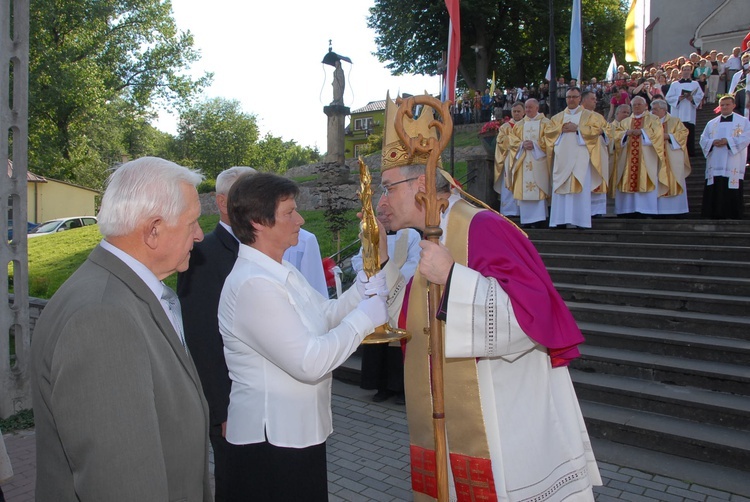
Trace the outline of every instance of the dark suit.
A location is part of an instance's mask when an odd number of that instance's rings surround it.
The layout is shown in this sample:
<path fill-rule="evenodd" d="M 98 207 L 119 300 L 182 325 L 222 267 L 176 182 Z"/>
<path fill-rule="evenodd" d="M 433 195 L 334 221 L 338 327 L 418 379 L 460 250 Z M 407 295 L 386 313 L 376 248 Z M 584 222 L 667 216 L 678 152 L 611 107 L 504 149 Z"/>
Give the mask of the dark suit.
<path fill-rule="evenodd" d="M 36 428 L 37 458 L 36 501 L 155 501 L 177 500 L 194 502 L 211 500 L 208 464 L 208 410 L 194 364 L 182 345 L 162 305 L 145 283 L 120 259 L 98 246 L 48 303 L 36 325 L 31 348 L 32 384 Z"/>
<path fill-rule="evenodd" d="M 177 292 L 181 303 L 186 341 L 195 362 L 209 406 L 211 428 L 209 434 L 214 453 L 214 470 L 217 502 L 225 501 L 226 464 L 227 450 L 230 446 L 221 434 L 221 424 L 227 420 L 227 414 L 231 384 L 224 356 L 222 336 L 219 331 L 217 315 L 220 296 L 224 281 L 231 271 L 237 258 L 239 242 L 218 223 L 213 232 L 206 235 L 202 242 L 196 243 L 191 254 L 188 271 L 178 274 Z"/>

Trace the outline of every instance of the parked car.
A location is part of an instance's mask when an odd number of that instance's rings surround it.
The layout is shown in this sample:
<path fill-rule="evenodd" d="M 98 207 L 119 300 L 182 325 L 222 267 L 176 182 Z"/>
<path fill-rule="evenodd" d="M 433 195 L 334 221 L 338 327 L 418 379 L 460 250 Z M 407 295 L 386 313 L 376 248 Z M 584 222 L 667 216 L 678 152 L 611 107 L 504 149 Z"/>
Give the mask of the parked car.
<path fill-rule="evenodd" d="M 90 225 L 97 224 L 97 218 L 92 216 L 81 216 L 77 217 L 70 217 L 51 220 L 43 223 L 29 232 L 28 238 L 32 238 L 82 227 Z"/>
<path fill-rule="evenodd" d="M 8 241 L 12 240 L 13 232 L 13 223 L 11 219 L 10 221 L 9 219 L 7 229 L 8 227 Z M 38 226 L 38 224 L 31 222 L 27 222 L 27 233 L 31 232 L 34 229 Z"/>

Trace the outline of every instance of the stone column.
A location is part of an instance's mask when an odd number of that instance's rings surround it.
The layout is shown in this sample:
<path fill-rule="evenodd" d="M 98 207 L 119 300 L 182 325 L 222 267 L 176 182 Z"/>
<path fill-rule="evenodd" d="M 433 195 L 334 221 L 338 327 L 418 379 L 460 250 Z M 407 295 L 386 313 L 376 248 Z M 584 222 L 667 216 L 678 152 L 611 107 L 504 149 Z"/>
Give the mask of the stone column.
<path fill-rule="evenodd" d="M 12 164 L 12 174 L 0 176 L 0 201 L 7 206 L 9 201 L 12 209 L 13 240 L 0 239 L 0 281 L 8 286 L 0 288 L 0 417 L 5 418 L 21 410 L 31 407 L 29 376 L 30 333 L 29 328 L 27 228 L 28 100 L 29 0 L 0 0 L 0 24 L 3 35 L 0 39 L 0 58 L 4 67 L 0 72 L 0 169 L 5 170 Z M 7 235 L 9 215 L 0 216 L 0 233 Z M 8 265 L 13 270 L 13 283 L 9 284 Z M 13 295 L 8 294 L 12 285 Z M 11 355 L 11 346 L 15 353 Z"/>

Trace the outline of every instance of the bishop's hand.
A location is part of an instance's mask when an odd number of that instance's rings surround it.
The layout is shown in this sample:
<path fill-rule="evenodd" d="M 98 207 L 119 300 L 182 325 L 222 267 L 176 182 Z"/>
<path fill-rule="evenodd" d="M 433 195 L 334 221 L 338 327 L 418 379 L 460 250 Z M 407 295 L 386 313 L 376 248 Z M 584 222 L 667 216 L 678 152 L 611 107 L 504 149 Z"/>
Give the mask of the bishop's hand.
<path fill-rule="evenodd" d="M 422 240 L 419 245 L 422 249 L 420 253 L 419 271 L 426 279 L 435 284 L 443 285 L 446 284 L 453 264 L 455 263 L 448 249 L 443 244 L 437 244 L 427 240 Z"/>

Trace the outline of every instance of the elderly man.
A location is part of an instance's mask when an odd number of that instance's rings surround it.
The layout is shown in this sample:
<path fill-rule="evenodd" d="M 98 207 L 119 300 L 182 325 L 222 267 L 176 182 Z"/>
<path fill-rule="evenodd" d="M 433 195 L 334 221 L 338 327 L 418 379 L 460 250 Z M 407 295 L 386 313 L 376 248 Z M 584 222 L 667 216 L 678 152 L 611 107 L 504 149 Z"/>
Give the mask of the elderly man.
<path fill-rule="evenodd" d="M 591 228 L 591 215 L 606 214 L 607 164 L 602 165 L 602 145 L 606 144 L 607 138 L 606 134 L 607 124 L 603 117 L 597 113 L 587 110 L 580 106 L 581 90 L 575 87 L 569 89 L 566 95 L 567 108 L 552 118 L 552 127 L 548 136 L 550 146 L 554 151 L 554 160 L 552 174 L 552 206 L 550 216 L 550 227 L 561 225 L 571 225 L 583 228 Z"/>
<path fill-rule="evenodd" d="M 518 149 L 518 144 L 511 145 L 510 138 L 511 132 L 517 123 L 523 120 L 524 116 L 524 102 L 516 102 L 511 109 L 512 117 L 510 121 L 501 125 L 496 140 L 495 163 L 495 180 L 494 189 L 500 196 L 500 213 L 506 216 L 519 216 L 519 210 L 518 204 L 511 189 L 510 174 L 514 158 Z"/>
<path fill-rule="evenodd" d="M 173 291 L 161 282 L 166 276 L 187 270 L 192 246 L 204 237 L 197 220 L 201 209 L 196 187 L 202 175 L 163 159 L 146 157 L 123 164 L 111 175 L 99 211 L 99 227 L 104 239 L 50 300 L 36 325 L 32 345 L 32 384 L 36 430 L 37 473 L 36 494 L 37 501 L 211 501 L 208 464 L 208 410 L 196 369 L 185 346 L 179 302 Z"/>
<path fill-rule="evenodd" d="M 475 209 L 450 191 L 445 178 L 438 176 L 437 194 L 448 206 L 442 217 L 442 245 L 423 240 L 419 269 L 407 289 L 395 265 L 389 261 L 384 268 L 391 293 L 392 318 L 399 318 L 412 335 L 405 348 L 405 385 L 412 465 L 412 484 L 416 501 L 432 500 L 436 497 L 434 449 L 430 392 L 428 337 L 422 335 L 429 322 L 445 322 L 445 416 L 452 477 L 451 501 L 459 490 L 463 500 L 540 500 L 554 493 L 554 500 L 594 500 L 591 486 L 601 482 L 566 365 L 578 353 L 576 346 L 583 340 L 573 318 L 554 287 L 533 245 L 513 224 L 491 211 Z M 392 209 L 391 228 L 425 228 L 425 208 L 415 201 L 415 195 L 425 191 L 425 156 L 410 156 L 394 132 L 395 105 L 387 100 L 382 170 L 383 202 Z M 442 286 L 442 307 L 436 319 L 427 319 L 427 281 Z M 405 124 L 406 130 L 419 132 L 426 137 L 435 137 L 434 131 L 419 122 Z"/>
<path fill-rule="evenodd" d="M 231 384 L 224 356 L 224 345 L 219 331 L 217 315 L 219 300 L 224 281 L 231 271 L 237 258 L 239 243 L 232 232 L 227 213 L 227 200 L 229 189 L 240 176 L 256 173 L 252 167 L 234 166 L 220 173 L 216 179 L 216 202 L 219 213 L 219 221 L 213 231 L 207 235 L 203 241 L 196 244 L 191 254 L 189 268 L 178 275 L 177 290 L 182 309 L 186 341 L 194 360 L 209 407 L 210 425 L 209 435 L 214 455 L 215 501 L 220 502 L 226 500 L 226 465 L 229 445 L 224 437 Z"/>
<path fill-rule="evenodd" d="M 734 113 L 735 101 L 732 96 L 725 96 L 720 99 L 721 115 L 708 122 L 701 136 L 700 144 L 706 159 L 706 177 L 702 207 L 702 216 L 710 218 L 725 219 L 741 219 L 744 212 L 743 185 L 748 147 L 750 143 L 750 120 L 737 113 Z"/>
<path fill-rule="evenodd" d="M 686 145 L 688 132 L 680 120 L 668 113 L 668 104 L 663 100 L 659 99 L 652 102 L 652 113 L 659 118 L 664 133 L 664 162 L 659 173 L 659 178 L 666 186 L 666 192 L 660 195 L 657 201 L 658 214 L 663 215 L 684 214 L 689 212 L 688 204 L 686 178 L 691 174 L 691 167 Z"/>
<path fill-rule="evenodd" d="M 631 102 L 633 114 L 620 122 L 614 138 L 617 155 L 617 167 L 615 205 L 616 215 L 634 213 L 654 215 L 658 213 L 657 197 L 666 190 L 666 185 L 659 184 L 659 173 L 663 166 L 664 144 L 663 130 L 657 117 L 649 113 L 645 99 L 637 95 Z"/>
<path fill-rule="evenodd" d="M 695 133 L 696 111 L 697 107 L 701 104 L 704 94 L 698 82 L 691 79 L 693 68 L 688 62 L 681 67 L 681 73 L 682 77 L 679 81 L 671 83 L 665 99 L 671 107 L 672 114 L 681 120 L 689 132 L 687 143 L 687 149 L 689 156 L 695 156 Z"/>
<path fill-rule="evenodd" d="M 539 105 L 537 99 L 531 98 L 525 102 L 525 118 L 516 124 L 510 135 L 512 147 L 517 152 L 513 160 L 511 172 L 509 179 L 513 195 L 519 206 L 521 224 L 531 226 L 544 226 L 547 218 L 547 205 L 551 195 L 550 176 L 551 155 L 547 155 L 547 143 L 545 135 L 550 126 L 551 122 L 539 112 Z"/>

